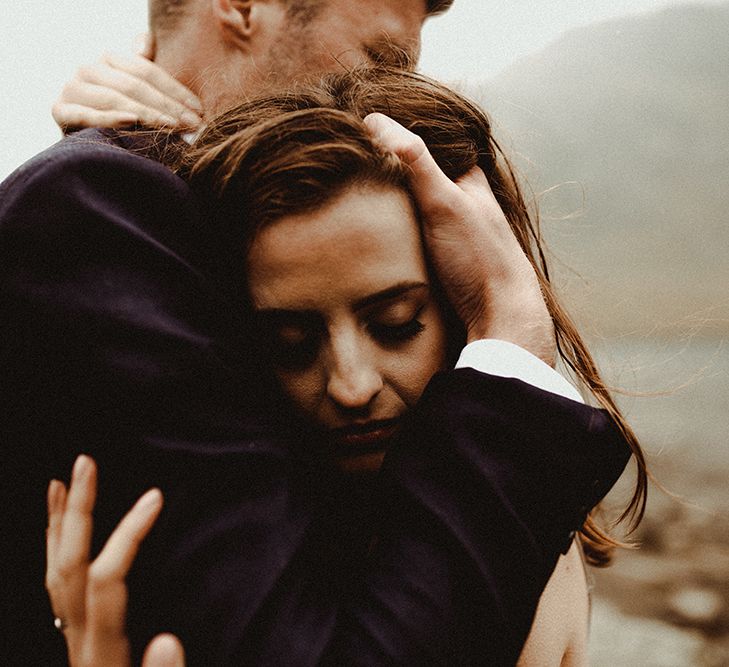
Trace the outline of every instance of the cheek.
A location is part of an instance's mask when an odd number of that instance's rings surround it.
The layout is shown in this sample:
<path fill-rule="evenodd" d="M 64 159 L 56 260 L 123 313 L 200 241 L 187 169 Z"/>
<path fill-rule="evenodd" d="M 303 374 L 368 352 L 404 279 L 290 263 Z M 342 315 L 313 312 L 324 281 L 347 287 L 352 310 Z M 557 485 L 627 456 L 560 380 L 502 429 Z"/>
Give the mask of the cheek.
<path fill-rule="evenodd" d="M 312 368 L 306 370 L 294 372 L 278 371 L 276 374 L 283 391 L 303 415 L 312 418 L 316 418 L 316 411 L 319 404 L 323 389 L 323 379 L 319 368 Z"/>
<path fill-rule="evenodd" d="M 437 372 L 445 369 L 447 353 L 447 340 L 445 328 L 441 317 L 434 317 L 432 321 L 426 323 L 426 327 L 422 334 L 415 339 L 405 354 L 401 355 L 399 362 L 392 367 L 391 383 L 402 400 L 409 407 L 415 406 L 433 375 Z"/>

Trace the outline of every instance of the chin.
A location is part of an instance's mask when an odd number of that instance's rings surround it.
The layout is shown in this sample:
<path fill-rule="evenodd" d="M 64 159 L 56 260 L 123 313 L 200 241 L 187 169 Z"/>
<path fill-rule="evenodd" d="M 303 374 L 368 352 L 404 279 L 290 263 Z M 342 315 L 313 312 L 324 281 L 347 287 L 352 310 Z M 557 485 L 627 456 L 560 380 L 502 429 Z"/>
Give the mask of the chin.
<path fill-rule="evenodd" d="M 378 472 L 384 459 L 385 451 L 381 450 L 355 456 L 340 457 L 336 459 L 336 465 L 340 471 L 346 474 L 362 474 Z"/>

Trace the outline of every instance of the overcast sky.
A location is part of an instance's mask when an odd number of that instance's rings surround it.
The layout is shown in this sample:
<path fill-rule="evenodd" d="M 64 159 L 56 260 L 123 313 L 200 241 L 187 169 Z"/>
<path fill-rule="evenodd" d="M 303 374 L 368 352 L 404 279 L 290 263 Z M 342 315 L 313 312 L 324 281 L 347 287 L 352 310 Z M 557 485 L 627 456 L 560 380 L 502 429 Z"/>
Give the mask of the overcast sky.
<path fill-rule="evenodd" d="M 4 178 L 13 168 L 57 139 L 60 134 L 50 118 L 50 107 L 62 86 L 79 64 L 93 61 L 103 50 L 122 52 L 130 49 L 135 35 L 145 30 L 146 21 L 146 0 L 36 0 L 25 2 L 4 0 L 2 10 L 2 26 L 0 34 L 0 77 L 5 93 L 0 102 L 4 122 L 0 131 L 0 178 Z M 488 78 L 515 60 L 541 48 L 570 28 L 621 15 L 651 10 L 679 2 L 672 0 L 457 0 L 448 14 L 431 20 L 424 31 L 422 70 L 444 80 L 473 80 Z"/>

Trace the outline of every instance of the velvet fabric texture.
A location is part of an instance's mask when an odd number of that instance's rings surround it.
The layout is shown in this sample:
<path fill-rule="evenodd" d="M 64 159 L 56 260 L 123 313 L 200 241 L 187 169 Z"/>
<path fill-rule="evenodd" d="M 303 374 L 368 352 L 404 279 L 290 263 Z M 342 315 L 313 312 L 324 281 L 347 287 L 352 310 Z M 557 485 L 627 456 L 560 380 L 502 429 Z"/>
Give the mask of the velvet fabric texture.
<path fill-rule="evenodd" d="M 629 449 L 605 413 L 520 383 L 464 369 L 436 375 L 365 495 L 325 466 L 317 457 L 317 434 L 289 414 L 254 354 L 240 281 L 242 267 L 233 229 L 217 229 L 186 184 L 158 163 L 140 154 L 130 137 L 90 129 L 67 138 L 19 169 L 0 188 L 0 301 L 3 491 L 6 519 L 3 576 L 4 665 L 62 664 L 65 652 L 43 589 L 46 482 L 52 477 L 66 478 L 76 453 L 87 452 L 100 463 L 100 494 L 94 543 L 97 550 L 134 499 L 153 484 L 162 488 L 166 505 L 131 574 L 130 636 L 137 656 L 150 637 L 164 629 L 180 634 L 191 665 L 340 665 L 513 664 L 528 633 L 539 596 L 557 561 L 588 512 L 612 486 L 629 458 Z"/>

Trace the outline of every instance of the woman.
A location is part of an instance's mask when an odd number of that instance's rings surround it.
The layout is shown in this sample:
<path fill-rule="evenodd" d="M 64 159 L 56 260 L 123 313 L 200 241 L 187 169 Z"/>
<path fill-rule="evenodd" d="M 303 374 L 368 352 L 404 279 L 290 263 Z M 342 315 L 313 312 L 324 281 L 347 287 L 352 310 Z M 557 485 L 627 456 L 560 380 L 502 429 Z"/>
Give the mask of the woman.
<path fill-rule="evenodd" d="M 435 373 L 452 365 L 463 342 L 483 338 L 471 303 L 446 301 L 455 283 L 473 278 L 432 253 L 434 244 L 464 245 L 464 234 L 489 235 L 491 252 L 472 258 L 474 267 L 483 261 L 492 273 L 508 272 L 519 276 L 520 298 L 538 300 L 555 333 L 560 356 L 620 428 L 635 453 L 639 471 L 635 492 L 622 517 L 641 515 L 645 489 L 645 469 L 639 445 L 611 399 L 581 339 L 551 291 L 536 224 L 532 222 L 513 175 L 491 135 L 488 120 L 474 105 L 442 86 L 410 73 L 354 72 L 327 80 L 321 86 L 254 101 L 229 112 L 210 124 L 192 147 L 168 159 L 209 201 L 212 219 L 239 248 L 244 290 L 257 326 L 254 344 L 266 359 L 263 372 L 271 372 L 308 429 L 314 428 L 321 446 L 308 454 L 341 493 L 345 519 L 331 535 L 341 558 L 338 569 L 353 568 L 377 539 L 378 469 L 398 453 L 397 433 Z M 81 606 L 80 622 L 66 630 L 72 662 L 109 654 L 108 642 L 117 648 L 120 664 L 129 658 L 122 631 L 125 599 L 122 581 L 138 544 L 160 510 L 160 497 L 153 493 L 125 521 L 89 572 L 107 572 L 112 583 L 112 612 L 99 612 L 98 599 L 106 595 L 104 586 L 86 588 L 88 521 L 76 541 L 64 531 L 64 508 L 93 504 L 93 464 L 82 459 L 66 504 L 64 489 L 55 482 L 49 491 L 49 588 L 56 611 Z M 586 586 L 577 548 L 573 547 L 550 581 L 522 656 L 522 664 L 584 664 L 587 617 Z M 429 154 L 448 177 L 488 210 L 503 210 L 488 229 L 464 229 L 448 239 L 437 226 L 421 230 L 408 188 L 408 170 L 427 169 L 440 175 Z M 589 517 L 582 530 L 581 540 L 588 562 L 604 565 L 615 542 Z M 72 553 L 77 564 L 75 586 L 57 586 L 58 555 Z M 534 350 L 551 365 L 551 348 L 540 343 Z M 435 259 L 431 268 L 420 235 Z M 486 302 L 505 297 L 485 291 Z M 525 304 L 508 293 L 517 310 Z M 488 335 L 499 338 L 498 322 Z M 569 623 L 553 624 L 569 615 Z M 427 149 L 409 131 L 419 134 Z"/>

